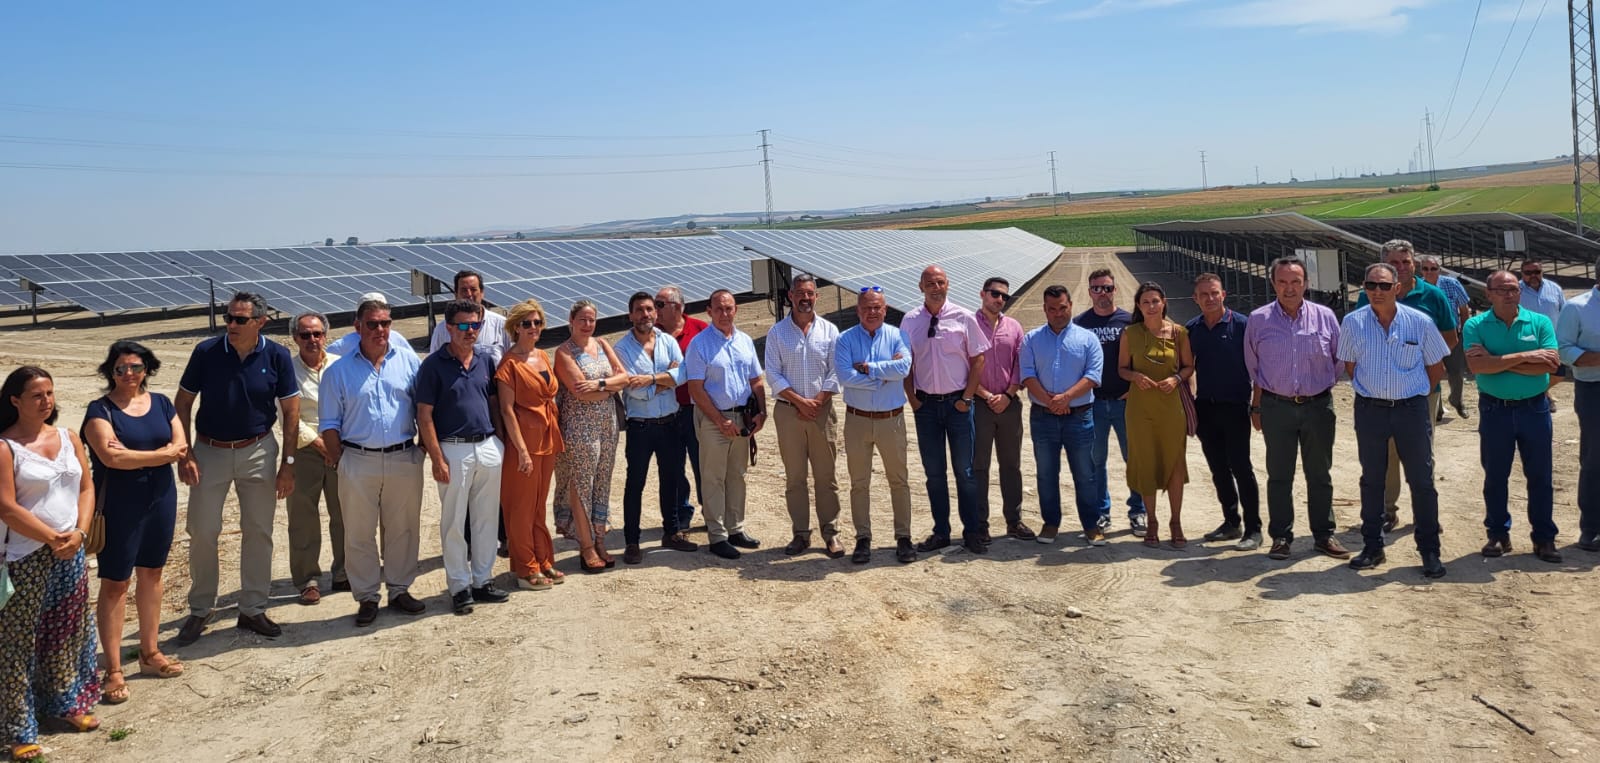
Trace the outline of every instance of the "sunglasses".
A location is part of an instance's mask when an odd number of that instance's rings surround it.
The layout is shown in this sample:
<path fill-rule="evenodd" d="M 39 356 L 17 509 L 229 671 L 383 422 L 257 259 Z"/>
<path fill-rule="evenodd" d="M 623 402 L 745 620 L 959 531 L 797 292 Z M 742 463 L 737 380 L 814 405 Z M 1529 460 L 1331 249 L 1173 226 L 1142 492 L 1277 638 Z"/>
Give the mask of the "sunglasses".
<path fill-rule="evenodd" d="M 1011 299 L 1011 295 L 996 289 L 988 289 L 984 292 L 989 296 L 996 299 L 1000 299 L 1008 301 Z"/>
<path fill-rule="evenodd" d="M 1520 272 L 1524 275 L 1538 275 L 1542 274 L 1542 269 L 1524 269 Z"/>
<path fill-rule="evenodd" d="M 884 289 L 880 286 L 873 285 L 875 286 L 869 286 L 863 287 L 858 291 L 863 294 L 871 292 L 882 293 Z"/>
<path fill-rule="evenodd" d="M 484 326 L 484 321 L 476 321 L 474 322 L 458 322 L 451 324 L 459 331 L 465 332 L 470 331 L 478 331 Z"/>
<path fill-rule="evenodd" d="M 1397 285 L 1392 282 L 1384 282 L 1366 281 L 1362 284 L 1364 289 L 1370 291 L 1375 291 L 1389 292 Z"/>
<path fill-rule="evenodd" d="M 1425 272 L 1432 272 L 1439 271 L 1441 267 L 1435 266 L 1421 266 L 1420 269 Z"/>
<path fill-rule="evenodd" d="M 386 330 L 392 326 L 393 319 L 384 319 L 380 320 L 374 319 L 370 319 L 363 322 L 367 330 L 374 331 L 381 329 Z"/>
<path fill-rule="evenodd" d="M 121 376 L 144 373 L 146 369 L 145 365 L 141 363 L 133 364 L 118 364 L 114 368 L 115 375 Z"/>
<path fill-rule="evenodd" d="M 543 326 L 545 322 L 541 319 L 527 319 L 519 322 L 519 327 L 523 329 L 529 329 Z"/>
<path fill-rule="evenodd" d="M 256 319 L 254 316 L 242 316 L 229 314 L 224 316 L 224 322 L 242 326 L 247 324 Z"/>
<path fill-rule="evenodd" d="M 937 335 L 937 331 L 939 318 L 937 314 L 931 314 L 927 332 L 927 337 L 932 338 Z"/>
<path fill-rule="evenodd" d="M 1107 294 L 1115 292 L 1115 285 L 1092 285 L 1088 287 L 1088 292 L 1096 294 Z"/>
<path fill-rule="evenodd" d="M 325 331 L 302 331 L 297 333 L 298 338 L 305 340 L 309 340 L 315 338 L 321 338 L 325 336 Z"/>

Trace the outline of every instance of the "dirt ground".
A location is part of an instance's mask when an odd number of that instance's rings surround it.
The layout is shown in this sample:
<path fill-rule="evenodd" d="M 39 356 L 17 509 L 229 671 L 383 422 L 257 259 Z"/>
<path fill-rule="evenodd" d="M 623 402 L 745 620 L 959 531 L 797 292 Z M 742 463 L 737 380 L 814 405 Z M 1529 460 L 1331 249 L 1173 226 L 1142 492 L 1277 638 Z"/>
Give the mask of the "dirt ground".
<path fill-rule="evenodd" d="M 437 494 L 424 489 L 422 575 L 413 590 L 429 607 L 415 619 L 383 612 L 374 628 L 355 629 L 351 598 L 330 593 L 318 607 L 298 606 L 287 573 L 287 543 L 280 512 L 271 616 L 285 627 L 273 642 L 232 628 L 238 535 L 223 536 L 223 610 L 197 645 L 169 651 L 187 661 L 188 673 L 174 680 L 130 678 L 131 702 L 101 708 L 102 732 L 45 737 L 56 759 L 505 760 L 551 758 L 633 760 L 959 760 L 1600 759 L 1598 555 L 1576 550 L 1576 426 L 1569 389 L 1558 391 L 1556 501 L 1565 565 L 1543 564 L 1528 554 L 1525 519 L 1517 515 L 1515 556 L 1480 559 L 1482 504 L 1474 420 L 1448 419 L 1435 434 L 1448 577 L 1427 583 L 1404 524 L 1385 568 L 1364 574 L 1312 553 L 1302 511 L 1294 559 L 1283 562 L 1197 540 L 1221 515 L 1195 440 L 1184 512 L 1189 549 L 1145 549 L 1119 514 L 1109 547 L 1091 548 L 1070 532 L 1053 546 L 998 538 L 987 557 L 952 551 L 897 565 L 889 548 L 887 494 L 877 482 L 873 517 L 881 537 L 871 565 L 780 551 L 789 536 L 775 437 L 763 431 L 760 463 L 749 473 L 749 528 L 764 546 L 738 561 L 650 548 L 643 565 L 580 575 L 572 542 L 556 544 L 568 583 L 459 618 L 449 613 L 439 555 Z M 75 427 L 99 383 L 92 371 L 111 339 L 145 338 L 167 364 L 152 386 L 170 393 L 204 322 L 198 316 L 113 326 L 68 327 L 70 316 L 49 316 L 39 329 L 14 316 L 3 319 L 0 364 L 42 363 L 55 373 L 65 422 Z M 1069 250 L 1012 311 L 1027 328 L 1042 323 L 1041 286 L 1064 282 L 1084 310 L 1086 272 L 1102 264 L 1118 270 L 1120 284 L 1167 276 L 1157 264 L 1109 250 Z M 1342 528 L 1357 521 L 1355 446 L 1348 385 L 1340 385 L 1336 508 Z M 162 638 L 170 641 L 185 613 L 187 542 L 180 531 L 168 569 Z M 1039 526 L 1030 448 L 1024 448 L 1025 520 Z M 914 533 L 930 529 L 925 491 L 914 490 Z M 740 310 L 753 333 L 770 321 L 757 302 Z M 1538 733 L 1526 733 L 1473 698 L 1479 694 Z M 1111 457 L 1114 499 L 1125 497 L 1120 457 Z M 612 509 L 620 516 L 622 463 L 613 478 Z M 1522 505 L 1521 477 L 1513 477 L 1514 517 Z M 1192 315 L 1193 306 L 1175 299 L 1173 312 Z M 646 508 L 646 540 L 659 522 Z M 419 337 L 419 318 L 399 328 Z"/>

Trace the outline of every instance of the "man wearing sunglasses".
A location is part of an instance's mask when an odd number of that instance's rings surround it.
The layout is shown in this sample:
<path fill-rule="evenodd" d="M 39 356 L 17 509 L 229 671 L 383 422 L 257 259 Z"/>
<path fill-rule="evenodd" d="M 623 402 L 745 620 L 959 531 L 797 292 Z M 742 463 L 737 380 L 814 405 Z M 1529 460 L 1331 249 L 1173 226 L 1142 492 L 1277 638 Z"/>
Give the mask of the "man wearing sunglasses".
<path fill-rule="evenodd" d="M 701 475 L 699 448 L 695 425 L 693 401 L 686 384 L 680 384 L 674 393 L 679 406 L 675 429 L 689 474 L 680 469 L 676 475 L 678 504 L 676 527 L 685 532 L 690 528 L 695 508 L 689 497 L 696 495 L 704 503 Z M 688 346 L 695 336 L 709 326 L 706 322 L 687 314 L 685 298 L 677 285 L 666 285 L 659 289 L 655 297 L 657 316 L 656 326 L 675 340 L 681 352 L 686 353 Z M 690 474 L 694 481 L 690 485 Z"/>
<path fill-rule="evenodd" d="M 340 357 L 324 350 L 328 326 L 326 315 L 314 311 L 297 315 L 291 323 L 298 352 L 294 358 L 294 370 L 300 393 L 300 408 L 297 452 L 305 453 L 305 457 L 297 459 L 294 466 L 295 490 L 287 499 L 290 578 L 300 591 L 300 604 L 314 605 L 320 602 L 320 557 L 322 542 L 320 502 L 326 502 L 329 540 L 332 547 L 332 591 L 350 591 L 344 565 L 344 526 L 338 495 L 337 471 L 326 464 L 326 449 L 321 440 L 319 425 L 319 390 L 324 371 Z"/>
<path fill-rule="evenodd" d="M 223 503 L 231 486 L 238 497 L 241 535 L 239 612 L 237 627 L 271 639 L 281 635 L 281 628 L 265 615 L 271 579 L 274 516 L 277 502 L 294 490 L 294 472 L 300 397 L 290 353 L 281 345 L 262 336 L 267 306 L 261 295 L 240 291 L 227 303 L 226 335 L 205 340 L 196 347 L 181 377 L 175 403 L 178 418 L 193 446 L 179 465 L 179 478 L 190 487 L 187 530 L 191 538 L 189 560 L 191 583 L 188 599 L 190 613 L 175 642 L 182 647 L 197 642 L 214 610 L 219 586 L 218 540 L 222 530 Z M 280 417 L 284 438 L 282 449 L 272 435 L 273 420 Z M 200 403 L 197 415 L 190 419 L 198 397 Z"/>
<path fill-rule="evenodd" d="M 1114 432 L 1124 462 L 1128 454 L 1126 422 L 1126 399 L 1130 384 L 1113 371 L 1105 375 L 1095 392 L 1092 412 L 1095 428 L 1091 450 L 1091 457 L 1099 493 L 1099 511 L 1097 526 L 1102 534 L 1110 530 L 1112 504 L 1107 473 L 1110 438 Z M 1133 323 L 1132 315 L 1115 304 L 1116 283 L 1112 271 L 1106 267 L 1090 272 L 1088 290 L 1092 307 L 1074 317 L 1073 323 L 1094 333 L 1101 345 L 1103 366 L 1115 369 L 1118 359 L 1122 333 Z M 1137 536 L 1145 535 L 1147 527 L 1146 510 L 1140 495 L 1130 490 L 1126 501 L 1127 515 L 1132 533 Z"/>
<path fill-rule="evenodd" d="M 1036 534 L 1022 522 L 1021 509 L 1023 486 L 1021 468 L 1022 435 L 1020 350 L 1025 335 L 1021 324 L 1003 312 L 1012 299 L 1010 284 L 1006 279 L 997 276 L 987 279 L 980 293 L 979 326 L 990 346 L 986 352 L 979 385 L 976 391 L 974 470 L 979 509 L 986 522 L 990 515 L 989 496 L 991 456 L 998 455 L 1003 517 L 1007 534 L 1016 539 L 1026 541 L 1036 540 Z"/>
<path fill-rule="evenodd" d="M 1419 310 L 1432 319 L 1448 347 L 1454 348 L 1459 342 L 1457 315 L 1442 290 L 1416 275 L 1415 266 L 1415 251 L 1411 241 L 1395 239 L 1382 244 L 1383 262 L 1396 269 L 1398 280 L 1394 287 L 1397 303 Z M 1385 515 L 1384 532 L 1391 532 L 1399 525 L 1398 502 L 1401 489 L 1401 460 L 1395 445 L 1391 443 L 1384 492 Z M 1440 406 L 1440 389 L 1436 383 L 1429 392 L 1429 409 L 1436 412 Z M 1364 290 L 1357 300 L 1357 308 L 1368 304 L 1369 294 Z"/>
<path fill-rule="evenodd" d="M 682 351 L 672 337 L 656 327 L 657 311 L 651 294 L 640 291 L 629 299 L 630 331 L 613 345 L 617 357 L 629 374 L 627 388 L 620 393 L 626 412 L 626 474 L 623 498 L 625 550 L 624 563 L 637 564 L 644 560 L 640 544 L 643 494 L 652 457 L 657 467 L 657 494 L 662 526 L 661 547 L 691 553 L 699 548 L 678 525 L 679 485 L 684 466 L 684 452 L 675 428 L 680 407 L 675 395 L 684 375 Z"/>
<path fill-rule="evenodd" d="M 1524 308 L 1543 315 L 1550 319 L 1553 323 L 1558 320 L 1562 308 L 1566 302 L 1563 289 L 1554 282 L 1543 278 L 1544 269 L 1537 257 L 1529 256 L 1521 264 L 1520 305 Z M 1553 387 L 1565 379 L 1566 375 L 1564 368 L 1558 368 L 1550 377 L 1549 387 Z M 1552 413 L 1556 410 L 1554 397 L 1547 392 L 1547 397 L 1550 401 Z"/>
<path fill-rule="evenodd" d="M 328 343 L 325 347 L 326 352 L 341 358 L 359 352 L 362 333 L 359 317 L 352 324 L 354 330 Z M 391 327 L 388 336 L 388 345 L 400 351 L 415 354 L 407 338 Z M 379 292 L 368 292 L 360 296 L 356 302 L 356 311 L 352 314 L 360 316 L 359 305 L 367 302 L 388 303 L 386 296 Z"/>
<path fill-rule="evenodd" d="M 988 520 L 978 512 L 977 489 L 973 473 L 974 428 L 972 411 L 989 344 L 973 312 L 948 301 L 949 281 L 942 267 L 928 266 L 921 275 L 919 286 L 925 302 L 904 315 L 900 328 L 912 349 L 912 373 L 903 383 L 913 411 L 934 526 L 931 534 L 916 547 L 926 554 L 951 544 L 949 472 L 954 472 L 959 516 L 962 526 L 963 545 L 970 553 L 987 554 Z"/>
<path fill-rule="evenodd" d="M 1590 552 L 1600 552 L 1600 280 L 1593 287 L 1568 301 L 1561 310 L 1555 327 L 1560 358 L 1572 375 L 1574 383 L 1574 411 L 1577 416 L 1580 430 L 1577 500 L 1580 516 L 1578 548 Z M 1600 260 L 1595 263 L 1597 279 L 1600 279 Z"/>
<path fill-rule="evenodd" d="M 836 474 L 837 447 L 836 414 L 831 398 L 841 390 L 833 364 L 834 347 L 840 332 L 829 320 L 816 315 L 817 279 L 806 273 L 796 273 L 790 280 L 789 298 L 791 306 L 790 316 L 775 323 L 767 334 L 764 355 L 767 382 L 775 399 L 774 420 L 785 473 L 785 502 L 791 520 L 792 540 L 784 549 L 787 556 L 799 555 L 811 546 L 811 499 L 808 493 L 807 474 L 813 479 L 817 520 L 827 556 L 834 558 L 844 557 L 844 548 L 837 538 L 840 504 Z"/>
<path fill-rule="evenodd" d="M 1370 304 L 1348 313 L 1341 323 L 1338 359 L 1344 362 L 1355 392 L 1354 419 L 1361 470 L 1360 485 L 1363 549 L 1349 564 L 1356 570 L 1372 569 L 1386 562 L 1384 539 L 1385 533 L 1384 474 L 1394 461 L 1389 455 L 1390 446 L 1396 449 L 1411 491 L 1415 526 L 1414 537 L 1422 562 L 1422 574 L 1430 579 L 1443 576 L 1446 570 L 1440 558 L 1438 495 L 1434 483 L 1432 441 L 1432 409 L 1428 399 L 1429 392 L 1444 376 L 1443 360 L 1450 350 L 1436 323 L 1422 312 L 1398 302 L 1400 278 L 1394 266 L 1379 262 L 1367 267 L 1362 288 Z"/>
<path fill-rule="evenodd" d="M 1458 329 L 1472 316 L 1470 298 L 1465 288 L 1456 277 L 1444 273 L 1441 261 L 1437 255 L 1424 254 L 1416 256 L 1417 267 L 1425 281 L 1440 288 L 1455 311 Z M 1464 342 L 1458 342 L 1452 349 L 1451 355 L 1446 359 L 1447 377 L 1450 389 L 1449 402 L 1461 418 L 1469 418 L 1462 397 L 1465 384 L 1466 361 L 1464 351 Z M 1434 412 L 1435 422 L 1443 421 L 1442 403 Z"/>

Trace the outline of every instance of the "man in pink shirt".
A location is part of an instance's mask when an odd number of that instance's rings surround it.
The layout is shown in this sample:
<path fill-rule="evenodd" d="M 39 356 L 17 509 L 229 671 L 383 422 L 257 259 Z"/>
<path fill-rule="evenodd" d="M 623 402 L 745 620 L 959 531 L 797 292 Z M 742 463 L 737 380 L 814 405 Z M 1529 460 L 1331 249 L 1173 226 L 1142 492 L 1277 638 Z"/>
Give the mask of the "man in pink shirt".
<path fill-rule="evenodd" d="M 915 548 L 928 553 L 951 545 L 950 505 L 945 445 L 949 451 L 948 468 L 955 473 L 958 505 L 964 548 L 975 554 L 987 553 L 988 521 L 978 508 L 976 481 L 973 475 L 974 426 L 973 409 L 989 344 L 974 313 L 948 301 L 949 281 L 944 271 L 936 265 L 925 268 L 918 283 L 926 301 L 905 315 L 899 328 L 912 349 L 913 372 L 903 382 L 913 411 L 934 526 L 932 534 Z"/>
<path fill-rule="evenodd" d="M 975 443 L 973 466 L 979 510 L 986 523 L 990 515 L 989 498 L 991 453 L 998 452 L 1002 510 L 1007 533 L 1018 540 L 1036 540 L 1036 534 L 1022 522 L 1020 515 L 1023 489 L 1020 464 L 1022 440 L 1022 405 L 1019 398 L 1020 380 L 1019 356 L 1024 332 L 1019 322 L 1002 312 L 1011 299 L 1009 281 L 997 276 L 988 279 L 980 292 L 981 310 L 977 315 L 980 329 L 990 345 L 985 354 L 974 410 Z"/>

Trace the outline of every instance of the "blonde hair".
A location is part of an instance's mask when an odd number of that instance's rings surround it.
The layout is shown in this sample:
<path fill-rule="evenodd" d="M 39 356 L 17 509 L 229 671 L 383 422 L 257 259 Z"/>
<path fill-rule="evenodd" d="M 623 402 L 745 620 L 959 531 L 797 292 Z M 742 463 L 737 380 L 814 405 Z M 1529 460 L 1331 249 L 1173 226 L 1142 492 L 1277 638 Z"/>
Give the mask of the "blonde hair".
<path fill-rule="evenodd" d="M 569 312 L 569 321 L 575 319 L 579 312 L 585 308 L 591 309 L 595 311 L 598 318 L 598 309 L 594 302 L 587 299 L 580 299 L 574 302 Z"/>
<path fill-rule="evenodd" d="M 546 316 L 541 304 L 535 299 L 529 298 L 512 306 L 508 311 L 505 327 L 506 332 L 511 341 L 515 341 L 521 322 L 533 314 L 543 321 Z"/>

